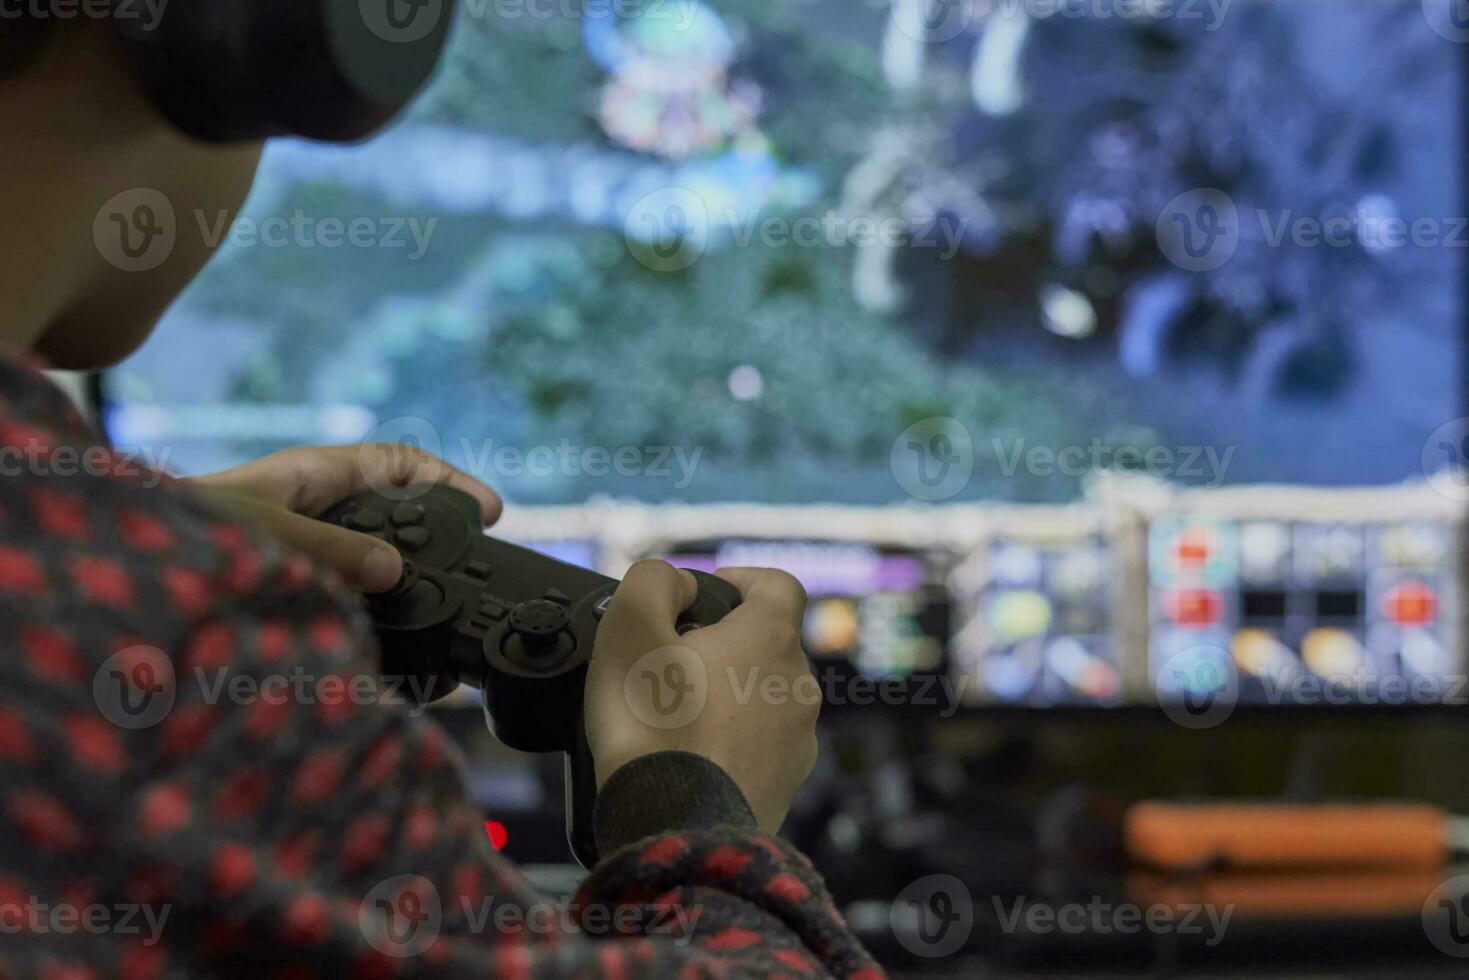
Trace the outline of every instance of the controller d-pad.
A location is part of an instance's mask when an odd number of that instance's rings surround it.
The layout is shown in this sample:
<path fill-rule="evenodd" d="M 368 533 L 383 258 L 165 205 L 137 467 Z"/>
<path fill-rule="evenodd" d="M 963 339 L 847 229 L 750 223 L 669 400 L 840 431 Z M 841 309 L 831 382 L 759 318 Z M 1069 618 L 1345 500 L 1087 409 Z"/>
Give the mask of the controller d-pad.
<path fill-rule="evenodd" d="M 428 545 L 431 539 L 430 533 L 427 528 L 413 526 L 399 528 L 393 535 L 393 539 L 399 546 L 408 550 L 417 551 Z"/>
<path fill-rule="evenodd" d="M 347 528 L 361 532 L 372 532 L 381 530 L 384 526 L 385 518 L 381 511 L 372 507 L 364 506 L 345 516 L 342 523 Z"/>
<path fill-rule="evenodd" d="M 426 508 L 420 503 L 406 501 L 397 505 L 392 511 L 389 519 L 394 526 L 400 528 L 419 525 L 424 522 L 426 515 Z"/>

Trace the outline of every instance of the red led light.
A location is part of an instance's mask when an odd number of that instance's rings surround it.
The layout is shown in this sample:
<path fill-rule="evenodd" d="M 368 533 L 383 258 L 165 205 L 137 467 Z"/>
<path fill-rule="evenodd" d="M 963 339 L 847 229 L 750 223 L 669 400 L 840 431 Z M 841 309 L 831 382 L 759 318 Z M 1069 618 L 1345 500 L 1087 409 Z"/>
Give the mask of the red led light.
<path fill-rule="evenodd" d="M 1190 627 L 1202 627 L 1219 623 L 1223 614 L 1223 598 L 1218 591 L 1210 589 L 1187 588 L 1170 590 L 1164 594 L 1164 607 L 1167 618 L 1180 625 Z"/>
<path fill-rule="evenodd" d="M 1422 583 L 1409 581 L 1399 584 L 1389 591 L 1384 600 L 1385 611 L 1388 618 L 1398 624 L 1405 626 L 1420 626 L 1430 623 L 1436 619 L 1438 608 L 1438 599 L 1435 591 Z"/>
<path fill-rule="evenodd" d="M 1212 535 L 1208 529 L 1200 528 L 1187 528 L 1180 532 L 1174 546 L 1174 559 L 1177 566 L 1183 569 L 1194 569 L 1204 567 L 1211 560 L 1213 548 Z"/>
<path fill-rule="evenodd" d="M 493 848 L 497 852 L 503 850 L 508 840 L 508 831 L 504 824 L 498 821 L 491 820 L 484 823 L 486 834 Z"/>

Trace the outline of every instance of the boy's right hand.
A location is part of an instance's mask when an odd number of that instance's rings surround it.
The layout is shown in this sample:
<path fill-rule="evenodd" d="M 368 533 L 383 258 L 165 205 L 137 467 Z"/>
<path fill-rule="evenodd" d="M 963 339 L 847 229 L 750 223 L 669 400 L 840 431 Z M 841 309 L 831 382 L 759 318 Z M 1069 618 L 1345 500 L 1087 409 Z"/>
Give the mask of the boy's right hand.
<path fill-rule="evenodd" d="M 815 726 L 820 707 L 820 689 L 799 643 L 807 599 L 801 585 L 787 573 L 768 569 L 730 568 L 716 573 L 739 588 L 744 601 L 720 623 L 679 635 L 674 624 L 698 593 L 693 575 L 658 560 L 635 564 L 621 584 L 598 630 L 586 684 L 585 722 L 599 787 L 623 764 L 654 752 L 676 750 L 696 753 L 718 764 L 741 788 L 761 829 L 774 834 L 783 820 L 794 795 L 813 768 L 817 752 Z"/>

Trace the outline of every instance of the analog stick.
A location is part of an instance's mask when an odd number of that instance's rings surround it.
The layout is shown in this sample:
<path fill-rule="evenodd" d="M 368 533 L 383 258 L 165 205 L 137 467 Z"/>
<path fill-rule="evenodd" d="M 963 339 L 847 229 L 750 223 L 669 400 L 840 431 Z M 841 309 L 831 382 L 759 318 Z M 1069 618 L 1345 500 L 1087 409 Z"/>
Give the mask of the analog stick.
<path fill-rule="evenodd" d="M 502 649 L 510 659 L 528 667 L 545 667 L 558 663 L 575 650 L 575 639 L 568 630 L 571 616 L 570 611 L 565 605 L 549 599 L 533 599 L 518 604 L 511 610 L 507 622 L 508 629 Z"/>

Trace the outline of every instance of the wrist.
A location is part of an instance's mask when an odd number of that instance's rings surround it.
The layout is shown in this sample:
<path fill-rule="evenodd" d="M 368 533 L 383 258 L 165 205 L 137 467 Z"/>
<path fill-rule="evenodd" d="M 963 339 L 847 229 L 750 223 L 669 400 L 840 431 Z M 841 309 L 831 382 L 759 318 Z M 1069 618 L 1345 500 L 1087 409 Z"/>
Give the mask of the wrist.
<path fill-rule="evenodd" d="M 741 789 L 729 774 L 708 758 L 691 752 L 669 750 L 640 756 L 625 763 L 609 775 L 600 789 L 594 811 L 594 825 L 599 853 L 605 856 L 633 841 L 674 831 L 689 831 L 724 826 L 755 831 L 757 821 Z"/>

